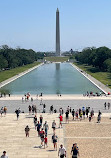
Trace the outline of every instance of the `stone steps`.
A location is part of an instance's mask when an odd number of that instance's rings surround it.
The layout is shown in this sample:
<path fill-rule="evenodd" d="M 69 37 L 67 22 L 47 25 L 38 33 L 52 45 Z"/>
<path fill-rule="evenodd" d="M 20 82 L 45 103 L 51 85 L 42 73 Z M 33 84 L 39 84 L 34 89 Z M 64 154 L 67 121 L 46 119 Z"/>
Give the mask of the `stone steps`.
<path fill-rule="evenodd" d="M 54 120 L 55 120 L 58 128 L 59 124 L 58 114 L 51 114 L 53 115 L 47 114 L 42 114 L 44 119 L 43 122 L 47 121 L 49 126 L 48 137 L 48 147 L 44 149 L 43 147 L 41 148 L 39 148 L 41 141 L 39 137 L 37 135 L 37 131 L 34 129 L 33 118 L 26 118 L 26 115 L 28 116 L 28 114 L 24 114 L 20 114 L 20 118 L 17 122 L 16 117 L 16 115 L 14 114 L 8 114 L 7 116 L 0 118 L 0 155 L 2 155 L 2 153 L 5 149 L 7 152 L 7 156 L 8 154 L 9 158 L 52 158 L 52 154 L 53 156 L 53 158 L 57 158 L 58 157 L 58 153 L 57 151 L 53 151 L 53 147 L 52 138 L 53 131 L 51 127 L 53 119 Z M 63 143 L 63 128 L 61 129 L 57 128 L 59 129 L 56 129 L 56 133 L 59 139 L 58 140 L 58 148 L 60 144 Z M 31 127 L 30 131 L 30 135 L 28 139 L 27 137 L 26 139 L 24 130 L 27 124 L 30 128 Z M 38 119 L 40 115 L 41 114 L 37 114 Z"/>

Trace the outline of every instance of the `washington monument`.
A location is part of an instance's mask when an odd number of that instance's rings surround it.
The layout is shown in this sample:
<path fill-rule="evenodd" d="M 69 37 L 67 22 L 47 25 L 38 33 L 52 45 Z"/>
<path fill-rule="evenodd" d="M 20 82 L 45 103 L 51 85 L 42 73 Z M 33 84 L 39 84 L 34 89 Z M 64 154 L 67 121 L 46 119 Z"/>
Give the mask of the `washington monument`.
<path fill-rule="evenodd" d="M 56 16 L 56 56 L 60 56 L 60 29 L 59 26 L 60 28 L 59 23 L 59 11 L 57 7 Z"/>

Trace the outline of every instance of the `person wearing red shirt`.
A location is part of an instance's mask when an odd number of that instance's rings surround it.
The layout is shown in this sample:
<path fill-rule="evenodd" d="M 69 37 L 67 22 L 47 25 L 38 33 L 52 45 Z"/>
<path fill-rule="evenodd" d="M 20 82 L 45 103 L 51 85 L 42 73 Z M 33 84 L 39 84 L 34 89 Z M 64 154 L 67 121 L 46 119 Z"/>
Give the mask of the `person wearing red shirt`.
<path fill-rule="evenodd" d="M 40 132 L 41 144 L 40 148 L 41 146 L 42 148 L 44 141 L 44 137 L 45 133 L 42 127 L 42 130 Z"/>
<path fill-rule="evenodd" d="M 60 125 L 62 127 L 63 116 L 60 114 L 59 119 L 60 120 L 59 127 L 60 129 Z"/>
<path fill-rule="evenodd" d="M 44 142 L 44 149 L 46 144 L 46 147 L 48 147 L 47 143 L 48 141 L 47 139 L 47 135 L 45 135 Z"/>

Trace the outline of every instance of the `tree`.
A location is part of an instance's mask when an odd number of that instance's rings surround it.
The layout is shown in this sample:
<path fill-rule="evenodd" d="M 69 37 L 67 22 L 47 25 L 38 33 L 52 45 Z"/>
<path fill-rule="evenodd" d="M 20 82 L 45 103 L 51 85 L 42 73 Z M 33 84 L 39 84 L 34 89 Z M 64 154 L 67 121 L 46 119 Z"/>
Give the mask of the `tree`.
<path fill-rule="evenodd" d="M 106 60 L 110 58 L 111 58 L 111 50 L 109 48 L 105 47 L 101 47 L 97 48 L 93 47 L 91 48 L 89 47 L 84 49 L 83 48 L 82 52 L 79 53 L 75 55 L 76 60 L 77 60 L 82 63 L 90 65 L 94 65 L 93 66 L 98 68 L 103 71 L 107 68 L 104 67 L 107 67 L 104 62 Z"/>
<path fill-rule="evenodd" d="M 7 68 L 8 67 L 8 63 L 7 60 L 2 56 L 4 55 L 0 55 L 0 68 L 1 70 Z"/>

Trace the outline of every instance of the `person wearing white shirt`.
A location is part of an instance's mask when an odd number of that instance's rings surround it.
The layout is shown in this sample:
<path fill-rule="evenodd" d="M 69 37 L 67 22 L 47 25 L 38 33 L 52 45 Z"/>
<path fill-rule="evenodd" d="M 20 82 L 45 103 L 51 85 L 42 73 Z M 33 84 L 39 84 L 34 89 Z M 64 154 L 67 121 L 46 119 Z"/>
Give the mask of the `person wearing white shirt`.
<path fill-rule="evenodd" d="M 1 158 L 8 158 L 7 154 L 6 156 L 6 151 L 3 151 L 3 156 L 2 154 Z"/>
<path fill-rule="evenodd" d="M 60 158 L 62 158 L 66 157 L 66 150 L 61 143 L 58 153 L 58 157 L 60 154 Z"/>

